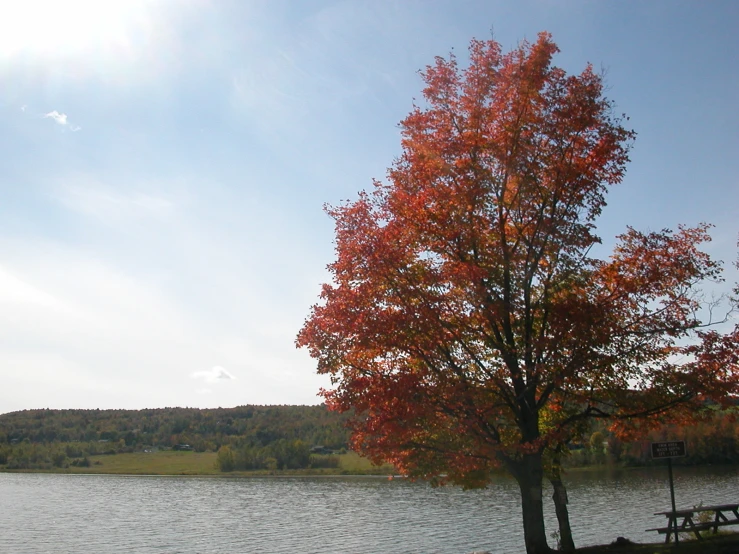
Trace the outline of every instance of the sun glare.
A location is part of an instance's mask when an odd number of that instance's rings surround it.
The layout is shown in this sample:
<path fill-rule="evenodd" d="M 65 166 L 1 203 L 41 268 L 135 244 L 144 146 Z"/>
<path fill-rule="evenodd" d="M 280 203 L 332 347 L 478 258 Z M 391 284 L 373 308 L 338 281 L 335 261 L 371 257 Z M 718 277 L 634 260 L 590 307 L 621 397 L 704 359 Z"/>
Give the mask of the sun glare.
<path fill-rule="evenodd" d="M 30 55 L 35 57 L 58 58 L 105 54 L 115 51 L 124 54 L 132 48 L 137 36 L 146 31 L 146 0 L 7 0 L 0 3 L 0 56 Z"/>

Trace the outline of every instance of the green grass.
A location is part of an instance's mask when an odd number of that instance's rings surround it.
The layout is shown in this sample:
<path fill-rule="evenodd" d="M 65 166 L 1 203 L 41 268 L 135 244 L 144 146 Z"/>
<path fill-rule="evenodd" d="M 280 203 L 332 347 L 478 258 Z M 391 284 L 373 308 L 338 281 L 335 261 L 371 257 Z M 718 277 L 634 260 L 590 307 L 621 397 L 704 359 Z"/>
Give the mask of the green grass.
<path fill-rule="evenodd" d="M 393 465 L 385 464 L 376 467 L 367 459 L 353 452 L 339 455 L 339 468 L 302 469 L 278 471 L 259 470 L 243 472 L 239 471 L 223 473 L 215 468 L 216 454 L 211 452 L 202 453 L 175 451 L 160 451 L 148 453 L 126 453 L 88 457 L 91 463 L 90 467 L 72 467 L 62 470 L 52 470 L 56 472 L 143 475 L 215 475 L 228 476 L 251 475 L 392 475 L 394 471 Z"/>
<path fill-rule="evenodd" d="M 174 451 L 162 451 L 147 453 L 124 453 L 111 455 L 89 456 L 91 464 L 89 467 L 69 467 L 70 472 L 75 473 L 130 474 L 169 475 L 213 475 L 221 473 L 215 468 L 216 454 L 211 452 L 202 453 Z"/>
<path fill-rule="evenodd" d="M 396 473 L 395 468 L 390 464 L 384 464 L 380 466 L 374 465 L 369 459 L 365 458 L 354 452 L 349 452 L 339 456 L 340 460 L 340 465 L 339 469 L 342 474 L 389 475 Z"/>

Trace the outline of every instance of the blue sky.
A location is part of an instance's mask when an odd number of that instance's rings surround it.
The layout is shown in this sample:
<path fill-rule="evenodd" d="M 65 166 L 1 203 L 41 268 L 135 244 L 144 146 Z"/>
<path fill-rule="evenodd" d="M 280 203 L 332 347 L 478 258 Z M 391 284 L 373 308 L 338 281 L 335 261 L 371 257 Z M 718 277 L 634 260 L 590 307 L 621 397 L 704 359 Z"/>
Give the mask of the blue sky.
<path fill-rule="evenodd" d="M 613 189 L 599 227 L 606 249 L 627 224 L 645 230 L 707 221 L 716 225 L 708 251 L 726 261 L 728 281 L 738 280 L 733 266 L 739 229 L 739 32 L 739 3 L 733 1 L 691 2 L 397 0 L 295 1 L 207 0 L 9 1 L 0 8 L 0 413 L 27 408 L 135 408 L 172 406 L 223 407 L 245 404 L 312 404 L 329 380 L 317 375 L 308 353 L 294 349 L 294 338 L 328 275 L 324 267 L 333 259 L 333 226 L 321 206 L 351 198 L 385 172 L 400 151 L 398 125 L 423 87 L 416 71 L 452 49 L 463 59 L 469 39 L 493 36 L 507 49 L 548 29 L 562 50 L 555 63 L 571 72 L 580 72 L 588 61 L 605 70 L 608 93 L 638 133 L 625 182 Z"/>

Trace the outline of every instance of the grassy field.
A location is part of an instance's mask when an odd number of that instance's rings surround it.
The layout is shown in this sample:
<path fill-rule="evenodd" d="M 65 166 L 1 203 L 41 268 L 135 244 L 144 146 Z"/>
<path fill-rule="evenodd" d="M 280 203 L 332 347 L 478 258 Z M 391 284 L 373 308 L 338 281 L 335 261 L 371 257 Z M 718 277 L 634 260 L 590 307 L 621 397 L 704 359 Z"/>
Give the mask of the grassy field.
<path fill-rule="evenodd" d="M 267 470 L 223 473 L 215 468 L 216 454 L 211 452 L 202 453 L 175 451 L 160 451 L 148 453 L 130 453 L 94 456 L 89 458 L 91 463 L 90 467 L 71 467 L 60 472 L 82 473 L 149 475 L 218 475 L 225 476 L 252 475 L 268 475 L 272 474 L 285 475 L 393 475 L 392 465 L 375 466 L 367 459 L 352 452 L 338 456 L 341 464 L 337 468 L 288 470 L 271 472 Z"/>
<path fill-rule="evenodd" d="M 366 475 L 370 474 L 385 475 L 391 475 L 396 473 L 393 466 L 389 464 L 384 464 L 381 466 L 375 466 L 367 459 L 354 452 L 348 452 L 347 454 L 339 455 L 340 461 L 340 465 L 339 469 L 342 474 L 361 474 Z"/>
<path fill-rule="evenodd" d="M 73 473 L 133 474 L 176 475 L 215 475 L 220 473 L 215 466 L 216 454 L 211 452 L 202 453 L 174 451 L 160 451 L 148 453 L 126 453 L 110 455 L 91 456 L 89 459 L 92 464 L 88 467 L 70 467 L 69 471 Z"/>

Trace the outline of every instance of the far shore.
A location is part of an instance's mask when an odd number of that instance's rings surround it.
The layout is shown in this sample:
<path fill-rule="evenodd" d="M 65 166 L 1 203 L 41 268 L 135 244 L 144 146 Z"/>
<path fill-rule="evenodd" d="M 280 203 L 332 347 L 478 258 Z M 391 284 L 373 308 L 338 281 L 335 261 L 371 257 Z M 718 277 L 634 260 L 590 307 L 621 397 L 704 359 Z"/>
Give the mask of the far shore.
<path fill-rule="evenodd" d="M 391 464 L 374 465 L 368 460 L 352 452 L 339 455 L 339 466 L 335 468 L 315 468 L 237 471 L 223 472 L 218 469 L 216 464 L 217 454 L 213 452 L 167 451 L 124 453 L 89 456 L 89 466 L 74 466 L 37 469 L 6 469 L 0 466 L 0 472 L 25 473 L 92 474 L 171 476 L 232 477 L 293 476 L 343 476 L 356 475 L 390 477 L 397 473 Z"/>
<path fill-rule="evenodd" d="M 370 476 L 386 478 L 403 478 L 391 464 L 374 465 L 367 459 L 354 452 L 332 455 L 340 460 L 338 467 L 327 468 L 275 469 L 237 470 L 225 472 L 219 470 L 216 461 L 218 455 L 214 452 L 204 452 L 161 450 L 153 452 L 142 452 L 107 454 L 89 456 L 89 466 L 76 466 L 23 469 L 9 469 L 0 464 L 0 473 L 104 474 L 121 475 L 232 477 L 343 476 Z M 566 468 L 564 474 L 573 474 L 594 472 L 657 470 L 657 466 L 590 465 Z M 501 469 L 501 476 L 508 475 Z M 679 471 L 679 465 L 675 469 Z"/>

